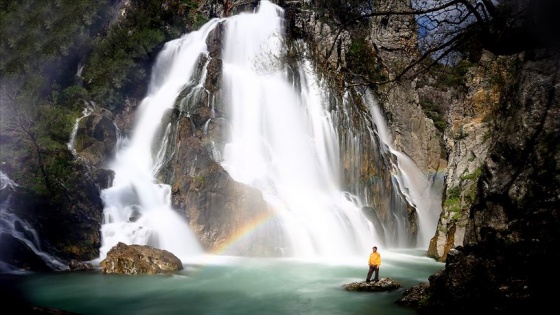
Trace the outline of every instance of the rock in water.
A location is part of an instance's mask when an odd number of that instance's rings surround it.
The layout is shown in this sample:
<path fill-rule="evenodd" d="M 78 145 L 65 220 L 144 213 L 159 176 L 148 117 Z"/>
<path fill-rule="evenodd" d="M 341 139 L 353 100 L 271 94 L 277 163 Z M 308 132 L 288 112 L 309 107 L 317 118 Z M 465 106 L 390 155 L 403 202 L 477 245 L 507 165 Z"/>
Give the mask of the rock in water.
<path fill-rule="evenodd" d="M 374 292 L 378 292 L 393 291 L 403 286 L 401 284 L 389 278 L 382 278 L 378 281 L 374 282 L 375 281 L 365 282 L 366 281 L 358 282 L 354 282 L 347 284 L 341 285 L 348 291 L 361 291 Z"/>
<path fill-rule="evenodd" d="M 75 271 L 90 271 L 95 269 L 93 265 L 93 264 L 72 259 L 69 264 L 69 266 L 70 270 Z"/>
<path fill-rule="evenodd" d="M 128 245 L 120 242 L 107 253 L 107 257 L 100 263 L 103 273 L 132 274 L 164 274 L 183 269 L 182 262 L 173 254 L 165 250 L 158 249 L 145 245 Z"/>

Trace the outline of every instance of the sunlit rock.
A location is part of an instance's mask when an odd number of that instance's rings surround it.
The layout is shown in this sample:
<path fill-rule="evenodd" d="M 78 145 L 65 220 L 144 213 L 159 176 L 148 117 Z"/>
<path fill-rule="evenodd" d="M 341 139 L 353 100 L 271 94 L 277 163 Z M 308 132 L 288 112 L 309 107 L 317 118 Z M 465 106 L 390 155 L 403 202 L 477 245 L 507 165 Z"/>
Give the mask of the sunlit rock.
<path fill-rule="evenodd" d="M 165 250 L 158 249 L 145 245 L 128 245 L 120 242 L 107 253 L 107 257 L 100 263 L 103 273 L 134 274 L 164 274 L 183 269 L 182 262 L 173 254 Z"/>

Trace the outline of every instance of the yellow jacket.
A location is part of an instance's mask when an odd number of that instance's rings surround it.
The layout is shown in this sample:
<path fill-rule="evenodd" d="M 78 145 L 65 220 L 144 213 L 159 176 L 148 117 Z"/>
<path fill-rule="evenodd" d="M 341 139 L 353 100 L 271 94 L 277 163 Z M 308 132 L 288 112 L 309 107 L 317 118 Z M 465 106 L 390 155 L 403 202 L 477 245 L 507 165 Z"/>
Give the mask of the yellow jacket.
<path fill-rule="evenodd" d="M 376 265 L 379 267 L 381 264 L 381 258 L 379 252 L 372 252 L 369 257 L 368 265 Z"/>

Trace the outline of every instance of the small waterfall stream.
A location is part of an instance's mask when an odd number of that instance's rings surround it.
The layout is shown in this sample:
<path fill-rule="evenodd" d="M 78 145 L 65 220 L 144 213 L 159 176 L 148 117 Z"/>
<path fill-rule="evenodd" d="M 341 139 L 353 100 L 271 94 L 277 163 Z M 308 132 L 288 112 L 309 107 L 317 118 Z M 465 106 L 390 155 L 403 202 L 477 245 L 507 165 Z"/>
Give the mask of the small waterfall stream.
<path fill-rule="evenodd" d="M 94 110 L 95 108 L 95 104 L 90 104 L 86 103 L 85 106 L 84 110 L 82 112 L 82 116 L 77 119 L 76 120 L 73 127 L 70 137 L 69 141 L 67 144 L 68 149 L 72 152 L 74 156 L 78 156 L 77 155 L 75 147 L 75 139 L 78 129 L 80 122 L 83 118 L 85 118 L 91 114 Z"/>
<path fill-rule="evenodd" d="M 431 178 L 422 172 L 410 157 L 394 148 L 390 134 L 387 129 L 387 125 L 378 105 L 371 93 L 366 93 L 367 104 L 370 104 L 370 110 L 381 141 L 388 151 L 388 153 L 395 155 L 397 159 L 397 163 L 393 164 L 393 176 L 399 190 L 406 198 L 409 204 L 414 205 L 417 209 L 419 224 L 419 229 L 417 239 L 418 248 L 427 248 L 436 228 L 439 215 L 441 211 L 442 186 L 438 185 L 439 179 L 435 178 Z"/>
<path fill-rule="evenodd" d="M 41 247 L 39 235 L 31 225 L 26 221 L 22 219 L 12 211 L 11 206 L 13 190 L 18 185 L 8 177 L 4 172 L 0 171 L 0 234 L 3 238 L 8 236 L 18 241 L 20 246 L 26 248 L 19 251 L 26 250 L 31 251 L 49 267 L 53 270 L 69 270 L 68 266 L 57 258 L 43 251 Z M 6 257 L 12 249 L 6 248 L 8 243 L 3 239 L 0 255 L 0 273 L 8 272 L 9 273 L 15 273 L 19 272 L 19 268 L 10 265 L 7 261 Z"/>

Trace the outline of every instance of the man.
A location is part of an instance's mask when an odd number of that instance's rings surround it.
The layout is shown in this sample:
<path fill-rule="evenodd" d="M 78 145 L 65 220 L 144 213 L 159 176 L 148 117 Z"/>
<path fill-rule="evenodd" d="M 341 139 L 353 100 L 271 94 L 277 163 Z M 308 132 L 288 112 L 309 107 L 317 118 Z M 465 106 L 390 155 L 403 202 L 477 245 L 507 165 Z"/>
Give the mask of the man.
<path fill-rule="evenodd" d="M 379 268 L 381 264 L 381 259 L 380 255 L 377 251 L 377 247 L 375 246 L 371 249 L 373 250 L 369 257 L 369 261 L 368 262 L 369 266 L 369 270 L 367 276 L 366 281 L 368 284 L 374 271 L 375 273 L 374 280 L 372 281 L 376 282 L 380 279 L 378 278 L 379 272 Z"/>

